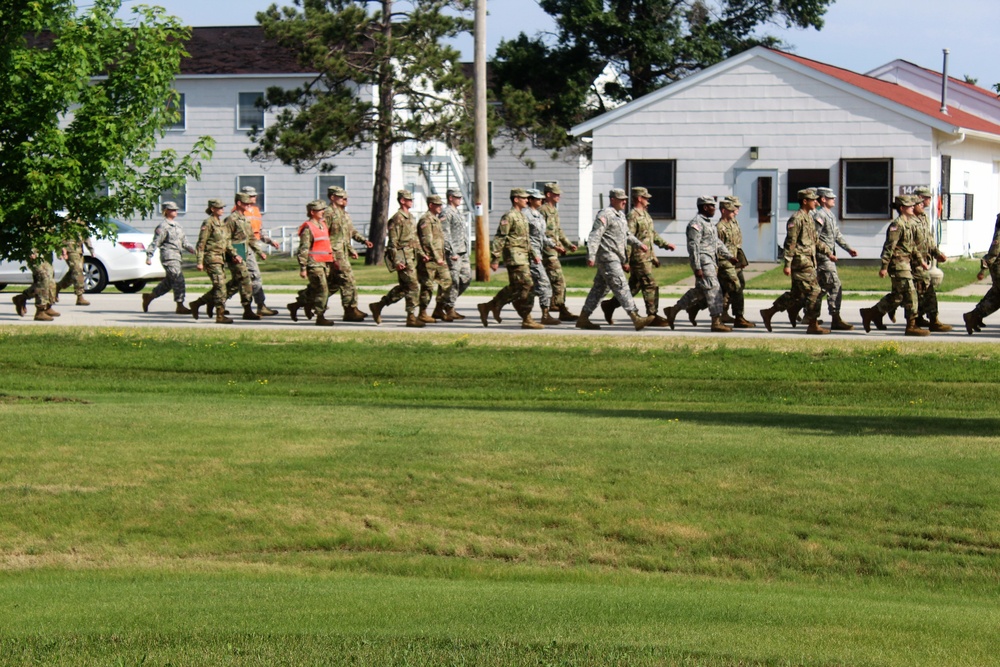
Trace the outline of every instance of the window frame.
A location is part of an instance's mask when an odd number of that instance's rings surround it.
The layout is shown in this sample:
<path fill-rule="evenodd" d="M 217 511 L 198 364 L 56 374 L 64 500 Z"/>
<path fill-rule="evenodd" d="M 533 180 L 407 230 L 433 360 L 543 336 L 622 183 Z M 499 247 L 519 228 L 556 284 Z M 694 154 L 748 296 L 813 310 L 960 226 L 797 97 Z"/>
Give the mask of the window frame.
<path fill-rule="evenodd" d="M 243 187 L 248 185 L 255 188 L 257 192 L 257 201 L 256 205 L 262 214 L 266 212 L 266 177 L 261 174 L 243 174 L 236 177 L 236 187 L 235 192 L 240 192 Z M 244 179 L 252 179 L 253 182 L 245 182 Z M 260 182 L 260 187 L 256 184 Z"/>
<path fill-rule="evenodd" d="M 187 186 L 186 181 L 180 187 L 180 189 L 170 189 L 161 191 L 159 199 L 160 209 L 162 210 L 163 203 L 167 201 L 174 201 L 178 206 L 178 214 L 187 212 Z"/>
<path fill-rule="evenodd" d="M 841 158 L 839 168 L 840 173 L 839 214 L 841 220 L 891 220 L 894 215 L 892 205 L 894 186 L 894 163 L 893 158 L 883 158 Z M 852 186 L 848 185 L 848 166 L 862 163 L 868 164 L 877 163 L 886 164 L 888 181 L 884 187 L 874 187 Z M 852 204 L 852 191 L 863 190 L 885 190 L 885 207 L 884 211 L 875 212 L 867 211 L 856 212 L 851 210 Z"/>
<path fill-rule="evenodd" d="M 324 201 L 328 201 L 327 191 L 329 187 L 340 185 L 346 192 L 347 186 L 346 176 L 341 174 L 328 173 L 316 175 L 316 198 Z M 323 179 L 340 179 L 341 183 L 328 183 L 324 184 Z"/>
<path fill-rule="evenodd" d="M 665 158 L 663 159 L 626 159 L 626 192 L 630 192 L 632 185 L 646 187 L 650 192 L 651 196 L 648 211 L 653 220 L 677 220 L 677 172 L 678 160 L 673 158 Z M 638 165 L 662 164 L 670 165 L 670 183 L 666 186 L 650 183 L 648 179 L 633 179 L 633 166 Z M 664 212 L 660 203 L 665 201 L 668 205 L 668 210 Z M 662 191 L 668 191 L 665 196 Z"/>
<path fill-rule="evenodd" d="M 179 99 L 176 108 L 180 115 L 180 120 L 176 123 L 165 127 L 165 130 L 169 132 L 182 132 L 187 130 L 186 121 L 187 117 L 186 110 L 186 93 L 178 92 Z M 168 108 L 174 106 L 168 103 Z"/>
<path fill-rule="evenodd" d="M 238 130 L 253 130 L 254 128 L 261 129 L 265 128 L 265 109 L 256 106 L 256 100 L 264 98 L 264 92 L 248 91 L 238 92 L 237 107 L 237 117 L 236 121 Z M 259 115 L 259 124 L 253 123 L 247 125 L 243 124 L 244 108 L 243 96 L 255 95 L 254 101 L 251 106 L 255 113 Z"/>

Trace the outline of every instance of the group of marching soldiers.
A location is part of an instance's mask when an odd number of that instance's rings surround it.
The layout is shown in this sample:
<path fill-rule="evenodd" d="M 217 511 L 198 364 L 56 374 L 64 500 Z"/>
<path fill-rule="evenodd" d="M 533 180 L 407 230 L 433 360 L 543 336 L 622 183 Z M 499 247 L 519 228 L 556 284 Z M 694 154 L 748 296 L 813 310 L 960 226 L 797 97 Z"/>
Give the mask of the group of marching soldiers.
<path fill-rule="evenodd" d="M 93 255 L 93 247 L 89 238 L 84 236 L 75 236 L 65 240 L 59 256 L 67 263 L 68 270 L 59 282 L 55 281 L 51 253 L 33 252 L 27 263 L 32 274 L 32 284 L 12 299 L 17 314 L 23 318 L 27 313 L 27 302 L 34 298 L 36 310 L 33 320 L 38 321 L 52 321 L 61 314 L 52 307 L 59 301 L 59 294 L 64 289 L 73 286 L 78 306 L 89 306 L 90 302 L 85 297 L 84 258 L 84 247 Z"/>

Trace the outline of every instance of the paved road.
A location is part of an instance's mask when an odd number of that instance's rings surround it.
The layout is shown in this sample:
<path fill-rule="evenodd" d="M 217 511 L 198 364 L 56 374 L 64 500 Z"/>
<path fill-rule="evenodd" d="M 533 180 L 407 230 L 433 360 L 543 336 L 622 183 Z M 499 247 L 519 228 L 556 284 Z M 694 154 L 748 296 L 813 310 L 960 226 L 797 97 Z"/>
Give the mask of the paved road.
<path fill-rule="evenodd" d="M 198 319 L 173 314 L 173 302 L 166 296 L 154 301 L 148 313 L 141 312 L 139 294 L 121 294 L 112 289 L 101 294 L 89 295 L 92 306 L 76 307 L 72 295 L 63 295 L 63 301 L 55 307 L 63 314 L 52 323 L 33 322 L 33 307 L 29 305 L 29 316 L 22 318 L 17 316 L 10 301 L 15 292 L 9 289 L 0 293 L 0 325 L 49 327 L 54 326 L 138 327 L 142 326 L 220 328 L 211 317 Z M 804 325 L 792 328 L 783 312 L 774 318 L 774 331 L 769 333 L 760 324 L 759 310 L 770 305 L 770 299 L 747 299 L 747 312 L 750 319 L 759 325 L 754 329 L 715 334 L 709 331 L 708 311 L 702 311 L 698 327 L 691 327 L 684 313 L 678 318 L 676 330 L 650 328 L 637 334 L 624 314 L 620 309 L 614 326 L 607 326 L 598 312 L 591 320 L 603 325 L 601 330 L 592 332 L 577 329 L 571 324 L 549 327 L 542 331 L 524 332 L 537 336 L 556 335 L 595 335 L 686 336 L 732 338 L 816 337 L 806 335 Z M 371 331 L 375 329 L 420 333 L 428 331 L 462 333 L 521 333 L 519 320 L 510 305 L 505 309 L 503 323 L 498 325 L 491 319 L 489 328 L 483 328 L 479 320 L 476 304 L 488 299 L 479 295 L 460 299 L 457 309 L 468 317 L 462 322 L 431 324 L 421 330 L 404 328 L 405 312 L 401 301 L 383 311 L 383 324 L 377 327 L 369 319 L 362 323 L 338 323 L 330 329 L 338 331 Z M 962 313 L 971 309 L 973 304 L 942 302 L 940 319 L 956 327 L 953 332 L 905 340 L 914 341 L 950 341 L 972 343 L 1000 343 L 1000 319 L 979 334 L 968 336 L 962 324 Z M 271 306 L 282 311 L 279 315 L 258 321 L 242 321 L 237 314 L 241 311 L 236 298 L 230 300 L 230 308 L 237 319 L 232 329 L 244 328 L 317 330 L 313 324 L 301 317 L 299 323 L 292 322 L 283 306 L 294 297 L 286 294 L 271 294 L 268 300 Z M 831 334 L 822 338 L 835 339 L 903 340 L 902 310 L 899 324 L 889 325 L 888 331 L 873 331 L 867 335 L 860 327 L 859 307 L 871 305 L 868 301 L 851 301 L 845 302 L 845 319 L 857 326 L 856 331 Z M 576 313 L 583 306 L 583 296 L 569 297 L 570 308 Z M 379 297 L 372 295 L 360 295 L 360 307 L 367 312 L 367 305 Z M 675 296 L 661 296 L 661 305 L 674 304 Z M 338 300 L 332 307 L 332 316 L 340 318 L 341 310 Z"/>

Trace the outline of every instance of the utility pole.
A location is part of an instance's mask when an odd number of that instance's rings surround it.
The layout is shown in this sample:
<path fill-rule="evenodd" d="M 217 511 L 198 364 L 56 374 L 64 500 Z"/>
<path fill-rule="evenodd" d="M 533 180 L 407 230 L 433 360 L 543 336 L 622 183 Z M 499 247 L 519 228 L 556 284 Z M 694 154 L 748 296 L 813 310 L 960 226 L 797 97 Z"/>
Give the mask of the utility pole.
<path fill-rule="evenodd" d="M 475 126 L 474 157 L 476 243 L 476 281 L 489 282 L 491 274 L 488 229 L 489 204 L 488 191 L 488 153 L 486 55 L 486 36 L 487 0 L 475 0 L 474 39 L 474 122 Z"/>

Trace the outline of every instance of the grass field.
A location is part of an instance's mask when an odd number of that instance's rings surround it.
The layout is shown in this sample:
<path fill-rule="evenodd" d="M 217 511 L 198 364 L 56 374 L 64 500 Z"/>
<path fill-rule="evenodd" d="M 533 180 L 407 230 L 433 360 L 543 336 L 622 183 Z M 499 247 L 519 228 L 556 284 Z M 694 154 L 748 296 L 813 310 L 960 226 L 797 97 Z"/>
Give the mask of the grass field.
<path fill-rule="evenodd" d="M 214 332 L 0 328 L 0 664 L 365 665 L 998 665 L 994 641 L 1000 617 L 1000 418 L 999 347 L 790 341 L 712 343 L 635 337 L 537 340 L 519 337 L 320 332 Z"/>

